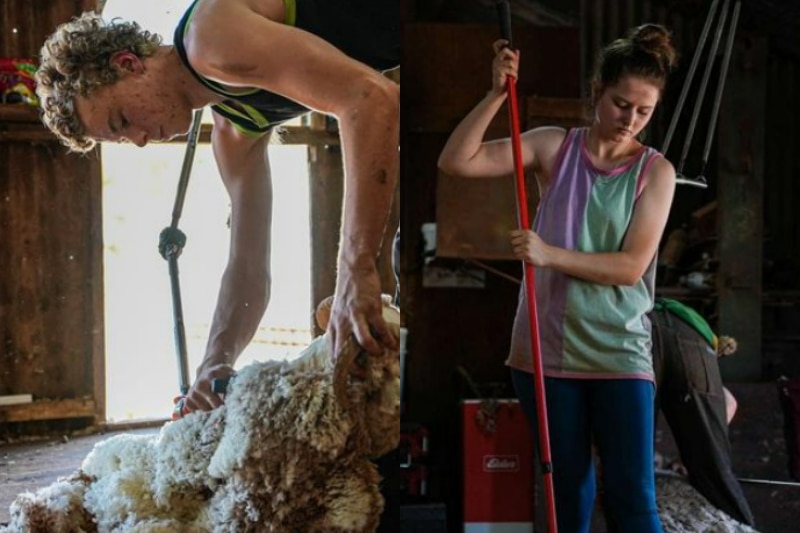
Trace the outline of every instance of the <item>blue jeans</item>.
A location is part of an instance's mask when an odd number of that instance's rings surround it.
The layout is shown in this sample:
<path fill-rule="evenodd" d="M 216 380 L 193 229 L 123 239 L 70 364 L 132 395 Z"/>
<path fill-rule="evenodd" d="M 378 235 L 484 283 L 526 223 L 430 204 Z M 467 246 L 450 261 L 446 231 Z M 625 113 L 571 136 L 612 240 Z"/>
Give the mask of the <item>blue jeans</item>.
<path fill-rule="evenodd" d="M 607 517 L 618 533 L 662 533 L 655 497 L 653 436 L 654 418 L 654 386 L 650 381 L 630 379 L 594 380 L 545 378 L 548 424 L 558 527 L 559 533 L 589 533 L 596 489 L 592 444 L 596 445 L 602 466 L 603 503 Z M 523 410 L 531 424 L 538 449 L 538 437 L 534 380 L 532 374 L 512 369 L 512 380 Z"/>

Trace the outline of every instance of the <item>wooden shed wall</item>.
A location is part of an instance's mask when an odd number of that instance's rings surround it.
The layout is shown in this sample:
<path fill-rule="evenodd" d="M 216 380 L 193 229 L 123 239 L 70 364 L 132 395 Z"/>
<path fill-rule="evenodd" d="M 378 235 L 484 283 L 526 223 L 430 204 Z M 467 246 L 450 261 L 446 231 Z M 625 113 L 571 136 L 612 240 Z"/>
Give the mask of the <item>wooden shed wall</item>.
<path fill-rule="evenodd" d="M 764 166 L 764 288 L 766 297 L 764 303 L 764 378 L 774 379 L 782 375 L 800 375 L 800 335 L 797 330 L 800 325 L 800 218 L 797 207 L 800 196 L 800 137 L 792 133 L 800 118 L 800 103 L 797 98 L 800 75 L 800 58 L 772 53 L 768 59 L 765 147 Z"/>
<path fill-rule="evenodd" d="M 50 34 L 58 25 L 87 10 L 97 9 L 97 0 L 56 0 L 40 1 L 18 0 L 1 0 L 0 5 L 0 19 L 4 28 L 0 35 L 0 57 L 32 58 L 37 56 L 46 36 Z"/>
<path fill-rule="evenodd" d="M 0 213 L 2 275 L 0 279 L 0 327 L 2 331 L 0 393 L 32 393 L 40 398 L 78 398 L 94 396 L 94 359 L 102 349 L 102 302 L 100 194 L 99 172 L 98 160 L 61 155 L 63 149 L 55 144 L 4 141 L 0 146 L 0 197 L 3 207 Z"/>
<path fill-rule="evenodd" d="M 484 93 L 489 59 L 475 48 L 483 41 L 485 53 L 498 32 L 490 4 L 476 0 L 436 0 L 412 2 L 404 32 L 404 68 L 407 82 L 403 94 L 403 230 L 404 306 L 409 332 L 404 421 L 426 425 L 431 431 L 428 465 L 430 498 L 446 500 L 450 520 L 461 520 L 459 499 L 451 493 L 459 490 L 461 430 L 458 400 L 474 394 L 456 369 L 462 365 L 483 388 L 483 395 L 503 394 L 508 372 L 501 363 L 505 359 L 518 286 L 490 273 L 484 289 L 427 288 L 422 285 L 424 269 L 420 224 L 434 221 L 437 210 L 435 162 L 451 130 Z M 719 126 L 753 132 L 748 143 L 736 143 L 737 135 L 717 135 L 708 165 L 709 188 L 678 187 L 669 228 L 691 220 L 693 212 L 719 199 L 718 211 L 725 210 L 733 217 L 739 208 L 761 215 L 763 206 L 764 293 L 761 286 L 761 218 L 755 221 L 744 248 L 729 219 L 719 221 L 729 227 L 723 236 L 712 235 L 711 251 L 724 250 L 723 285 L 699 295 L 680 289 L 682 295 L 707 300 L 711 320 L 733 327 L 728 333 L 742 338 L 741 352 L 727 362 L 744 365 L 730 373 L 736 380 L 772 379 L 781 373 L 800 373 L 800 358 L 796 357 L 799 252 L 796 243 L 799 220 L 794 209 L 797 198 L 797 141 L 790 128 L 798 117 L 795 97 L 798 57 L 777 52 L 771 34 L 755 28 L 747 11 L 743 13 L 729 76 L 736 84 L 749 80 L 753 87 L 726 90 Z M 648 144 L 660 147 L 705 19 L 708 1 L 691 1 L 576 0 L 558 3 L 561 10 L 575 14 L 574 25 L 546 30 L 575 31 L 576 55 L 572 63 L 569 49 L 553 42 L 522 53 L 523 75 L 542 68 L 549 76 L 574 78 L 580 86 L 553 87 L 538 79 L 529 87 L 544 96 L 576 98 L 586 95 L 586 81 L 597 46 L 617 37 L 630 26 L 648 21 L 669 25 L 680 54 L 680 66 L 671 79 L 664 100 L 648 134 Z M 710 104 L 719 71 L 716 65 L 687 164 L 687 173 L 696 177 L 708 125 Z M 471 25 L 486 21 L 486 34 L 475 33 L 469 43 L 458 40 L 443 21 Z M 679 159 L 694 99 L 691 93 L 669 155 L 673 161 Z M 519 279 L 519 265 L 498 261 L 491 266 Z M 731 164 L 730 157 L 754 163 L 743 169 Z M 694 94 L 706 60 L 702 60 L 695 77 Z M 746 115 L 756 117 L 749 125 L 736 120 Z M 543 3 L 512 0 L 513 6 Z M 531 30 L 532 26 L 513 31 L 516 36 Z M 763 340 L 761 334 L 762 305 L 764 322 Z"/>
<path fill-rule="evenodd" d="M 103 355 L 101 185 L 99 159 L 96 153 L 85 156 L 70 154 L 40 125 L 36 111 L 16 105 L 0 105 L 0 286 L 0 395 L 27 393 L 34 395 L 34 404 L 0 408 L 0 422 L 79 417 L 103 417 Z M 0 5 L 3 29 L 0 33 L 0 57 L 37 58 L 43 40 L 58 25 L 85 10 L 94 8 L 95 2 L 90 0 L 37 2 L 3 0 Z"/>

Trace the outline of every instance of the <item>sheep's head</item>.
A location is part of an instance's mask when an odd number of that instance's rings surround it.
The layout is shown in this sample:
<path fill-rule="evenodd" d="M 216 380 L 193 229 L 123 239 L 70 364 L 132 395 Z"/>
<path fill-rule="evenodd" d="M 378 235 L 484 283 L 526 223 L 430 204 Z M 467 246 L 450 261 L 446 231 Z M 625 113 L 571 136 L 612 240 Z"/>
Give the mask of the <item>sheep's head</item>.
<path fill-rule="evenodd" d="M 351 336 L 336 360 L 334 370 L 334 387 L 337 399 L 342 409 L 347 410 L 358 409 L 363 411 L 364 429 L 370 441 L 370 455 L 379 456 L 396 447 L 399 437 L 400 401 L 400 368 L 399 351 L 387 349 L 379 356 L 371 356 L 364 351 Z M 392 298 L 387 295 L 382 295 L 383 317 L 394 336 L 399 339 L 400 331 L 400 310 L 392 304 Z M 333 298 L 329 296 L 319 304 L 316 311 L 316 319 L 321 329 L 327 329 Z M 351 372 L 354 366 L 358 367 L 357 375 Z"/>

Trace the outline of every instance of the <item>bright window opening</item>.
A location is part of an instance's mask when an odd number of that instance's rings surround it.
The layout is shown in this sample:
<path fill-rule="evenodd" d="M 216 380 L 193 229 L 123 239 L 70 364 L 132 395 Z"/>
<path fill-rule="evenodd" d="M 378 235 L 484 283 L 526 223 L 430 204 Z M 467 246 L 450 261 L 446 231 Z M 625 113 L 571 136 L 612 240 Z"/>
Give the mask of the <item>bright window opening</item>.
<path fill-rule="evenodd" d="M 169 225 L 186 146 L 182 144 L 148 145 L 145 149 L 129 145 L 104 144 L 102 149 L 105 294 L 107 419 L 111 421 L 166 417 L 171 414 L 172 400 L 178 393 L 178 372 L 168 264 L 157 252 L 159 232 Z M 269 149 L 273 180 L 272 288 L 270 306 L 252 343 L 237 362 L 237 368 L 254 360 L 292 358 L 310 342 L 312 321 L 308 169 L 307 146 L 272 145 Z M 191 380 L 203 356 L 220 283 L 228 254 L 229 234 L 228 221 L 230 206 L 209 145 L 198 145 L 179 228 L 187 235 L 187 243 L 178 261 Z M 164 44 L 172 44 L 172 31 L 191 0 L 107 0 L 102 14 L 105 19 L 119 18 L 137 21 L 142 28 L 161 34 Z M 210 123 L 210 112 L 206 111 L 203 123 Z"/>
<path fill-rule="evenodd" d="M 116 421 L 169 416 L 172 398 L 178 393 L 178 370 L 168 264 L 157 252 L 159 232 L 170 223 L 185 146 L 181 144 L 158 145 L 139 148 L 129 145 L 103 145 L 103 180 L 107 418 Z M 292 358 L 311 341 L 310 246 L 307 150 L 305 146 L 270 146 L 274 194 L 272 269 L 273 285 L 270 305 L 255 339 L 240 358 L 237 367 L 255 360 Z M 203 356 L 220 282 L 227 261 L 229 237 L 229 203 L 208 145 L 198 145 L 179 228 L 187 235 L 187 243 L 178 262 L 191 379 Z"/>

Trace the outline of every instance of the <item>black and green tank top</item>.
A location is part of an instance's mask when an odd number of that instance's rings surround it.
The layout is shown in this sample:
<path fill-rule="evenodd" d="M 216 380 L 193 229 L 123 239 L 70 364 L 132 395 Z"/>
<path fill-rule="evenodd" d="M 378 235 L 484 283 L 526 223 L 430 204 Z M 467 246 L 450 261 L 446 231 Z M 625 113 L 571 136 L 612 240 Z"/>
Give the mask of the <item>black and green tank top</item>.
<path fill-rule="evenodd" d="M 378 70 L 386 70 L 399 65 L 400 46 L 399 0 L 348 0 L 333 2 L 329 0 L 283 0 L 286 12 L 284 23 L 307 31 L 324 39 L 348 55 Z M 212 106 L 212 110 L 228 119 L 238 130 L 246 134 L 257 136 L 286 121 L 308 112 L 308 108 L 298 102 L 268 91 L 256 88 L 227 88 L 198 74 L 189 63 L 184 44 L 184 36 L 199 0 L 195 0 L 183 15 L 174 33 L 174 44 L 183 63 L 198 80 L 214 92 L 226 98 L 223 102 Z M 285 50 L 266 50 L 265 53 L 292 53 Z"/>

